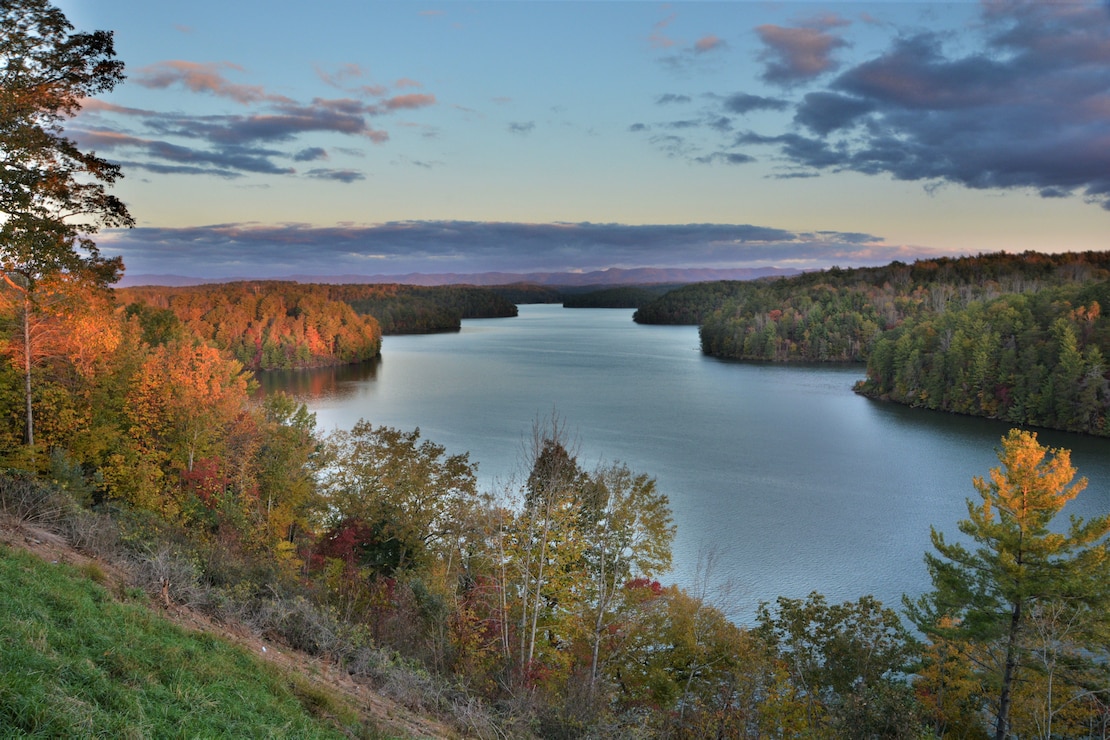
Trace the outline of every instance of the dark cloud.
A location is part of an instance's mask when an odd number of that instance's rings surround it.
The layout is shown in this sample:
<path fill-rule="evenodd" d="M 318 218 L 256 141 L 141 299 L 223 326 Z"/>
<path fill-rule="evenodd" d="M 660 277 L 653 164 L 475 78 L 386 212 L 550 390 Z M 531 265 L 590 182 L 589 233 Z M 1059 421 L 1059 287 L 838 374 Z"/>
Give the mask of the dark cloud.
<path fill-rule="evenodd" d="M 790 133 L 774 136 L 765 136 L 746 131 L 735 138 L 734 145 L 778 145 L 787 158 L 797 163 L 816 168 L 829 168 L 846 167 L 850 157 L 844 150 L 832 147 L 823 139 L 805 137 L 794 133 Z"/>
<path fill-rule="evenodd" d="M 692 99 L 689 95 L 667 93 L 661 95 L 656 98 L 656 103 L 662 105 L 678 103 L 690 103 Z"/>
<path fill-rule="evenodd" d="M 727 117 L 719 116 L 706 121 L 705 125 L 720 132 L 727 132 L 732 130 L 733 126 L 733 120 Z"/>
<path fill-rule="evenodd" d="M 294 274 L 402 274 L 410 272 L 553 271 L 603 269 L 609 267 L 675 267 L 694 266 L 739 267 L 776 265 L 810 268 L 831 265 L 884 264 L 894 259 L 914 259 L 930 252 L 887 245 L 873 235 L 830 231 L 804 233 L 745 224 L 625 225 L 621 224 L 561 223 L 537 224 L 453 221 L 409 221 L 360 226 L 313 227 L 305 224 L 266 225 L 250 224 L 223 224 L 192 228 L 142 228 L 106 231 L 98 241 L 103 252 L 122 255 L 131 274 L 156 272 L 195 275 L 203 268 L 205 277 L 267 277 Z"/>
<path fill-rule="evenodd" d="M 743 93 L 735 93 L 725 98 L 723 102 L 725 109 L 733 113 L 744 115 L 753 111 L 764 110 L 780 111 L 789 108 L 789 103 L 784 100 L 777 99 Z"/>
<path fill-rule="evenodd" d="M 745 164 L 756 161 L 754 157 L 746 154 L 734 152 L 714 152 L 713 154 L 695 158 L 695 161 L 704 164 L 721 163 L 733 165 Z"/>
<path fill-rule="evenodd" d="M 660 134 L 649 137 L 649 143 L 669 156 L 678 158 L 695 159 L 697 155 L 697 147 L 684 137 L 672 134 Z"/>
<path fill-rule="evenodd" d="M 814 92 L 806 95 L 802 103 L 797 107 L 794 120 L 820 135 L 826 135 L 835 130 L 845 128 L 851 125 L 862 116 L 874 110 L 875 105 L 866 99 L 827 92 Z"/>
<path fill-rule="evenodd" d="M 526 135 L 531 133 L 535 128 L 536 124 L 532 121 L 525 122 L 510 122 L 507 129 L 512 133 L 520 135 Z"/>
<path fill-rule="evenodd" d="M 73 137 L 81 144 L 102 151 L 121 151 L 131 155 L 141 154 L 156 161 L 128 160 L 121 162 L 126 167 L 134 167 L 161 173 L 188 174 L 208 174 L 227 178 L 247 173 L 270 174 L 291 174 L 296 170 L 276 164 L 273 159 L 284 155 L 280 150 L 236 145 L 226 145 L 213 150 L 190 147 L 158 139 L 148 139 L 108 130 L 76 130 Z"/>
<path fill-rule="evenodd" d="M 1028 189 L 1050 198 L 1080 195 L 1110 210 L 1110 36 L 1110 14 L 1101 2 L 1050 3 L 1023 0 L 983 4 L 980 22 L 966 32 L 979 38 L 915 32 L 895 39 L 885 51 L 841 71 L 824 89 L 807 93 L 793 108 L 797 131 L 768 135 L 748 131 L 733 139 L 733 145 L 770 145 L 794 165 L 817 171 L 853 171 L 924 182 L 929 189 L 949 182 L 976 189 Z M 788 67 L 799 71 L 795 78 L 781 70 L 783 81 L 803 78 L 802 70 L 828 69 L 827 52 Z M 837 46 L 812 40 L 796 47 L 830 51 Z M 780 38 L 776 49 L 794 48 Z M 777 60 L 795 59 L 783 52 Z M 741 110 L 748 99 L 738 98 Z"/>
<path fill-rule="evenodd" d="M 117 160 L 116 162 L 126 170 L 141 170 L 161 174 L 202 175 L 212 176 L 230 180 L 244 177 L 243 173 L 232 170 L 222 169 L 217 167 L 184 165 L 171 165 L 148 161 Z"/>
<path fill-rule="evenodd" d="M 132 80 L 149 89 L 176 89 L 228 99 L 253 110 L 213 115 L 198 115 L 127 108 L 93 100 L 85 101 L 82 113 L 69 130 L 76 140 L 116 152 L 127 167 L 152 171 L 232 177 L 247 173 L 285 175 L 295 171 L 276 162 L 283 159 L 304 162 L 327 159 L 327 152 L 319 146 L 278 149 L 319 133 L 338 134 L 381 144 L 389 140 L 388 132 L 370 123 L 377 117 L 422 109 L 437 104 L 434 94 L 408 93 L 387 97 L 387 86 L 366 83 L 366 73 L 357 65 L 347 64 L 332 72 L 316 71 L 326 83 L 347 92 L 349 97 L 317 98 L 307 103 L 267 92 L 263 87 L 230 82 L 228 75 L 243 73 L 242 68 L 227 62 L 205 63 L 171 60 L 140 69 Z M 348 182 L 358 178 L 352 170 L 318 170 L 329 178 Z M 402 77 L 393 86 L 399 89 L 422 87 L 419 82 Z"/>
<path fill-rule="evenodd" d="M 365 179 L 365 174 L 354 170 L 344 169 L 315 168 L 310 170 L 305 173 L 307 177 L 341 182 L 347 184 Z"/>
<path fill-rule="evenodd" d="M 628 130 L 631 132 L 640 132 L 649 130 L 649 128 L 646 124 L 642 123 L 636 123 L 631 125 L 630 125 Z"/>
<path fill-rule="evenodd" d="M 327 151 L 320 147 L 310 147 L 297 152 L 293 157 L 294 161 L 303 162 L 314 161 L 328 158 Z"/>

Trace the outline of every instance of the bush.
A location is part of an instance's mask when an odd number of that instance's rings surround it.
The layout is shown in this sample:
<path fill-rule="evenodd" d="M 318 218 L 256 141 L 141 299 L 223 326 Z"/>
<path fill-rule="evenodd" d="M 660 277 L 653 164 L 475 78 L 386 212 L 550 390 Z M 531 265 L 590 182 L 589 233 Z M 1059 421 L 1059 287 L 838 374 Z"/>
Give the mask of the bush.
<path fill-rule="evenodd" d="M 39 527 L 57 534 L 64 534 L 65 522 L 79 510 L 72 498 L 53 487 L 23 476 L 0 475 L 0 514 L 20 523 Z"/>

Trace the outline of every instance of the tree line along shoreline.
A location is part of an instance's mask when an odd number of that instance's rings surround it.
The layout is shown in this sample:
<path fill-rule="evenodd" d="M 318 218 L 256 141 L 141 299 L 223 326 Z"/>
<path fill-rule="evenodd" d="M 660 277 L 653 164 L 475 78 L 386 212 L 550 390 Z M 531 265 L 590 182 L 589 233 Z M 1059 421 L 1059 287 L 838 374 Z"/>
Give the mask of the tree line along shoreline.
<path fill-rule="evenodd" d="M 148 287 L 115 290 L 148 331 L 173 331 L 175 319 L 252 370 L 309 368 L 366 361 L 379 355 L 381 335 L 458 331 L 463 319 L 516 316 L 516 302 L 561 302 L 566 307 L 635 308 L 633 321 L 643 324 L 698 324 L 702 353 L 716 358 L 747 361 L 862 363 L 867 376 L 854 389 L 868 397 L 912 406 L 997 419 L 1025 426 L 1110 437 L 1110 320 L 1102 312 L 1110 300 L 1110 252 L 1046 254 L 1031 252 L 897 262 L 882 267 L 824 270 L 791 277 L 658 286 L 630 286 L 566 293 L 548 286 L 477 286 L 334 285 L 255 281 L 184 288 Z"/>
<path fill-rule="evenodd" d="M 703 353 L 722 359 L 781 362 L 848 362 L 866 365 L 866 377 L 855 389 L 866 396 L 912 406 L 991 418 L 1031 427 L 1056 429 L 1104 437 L 1110 435 L 1110 369 L 1105 360 L 1110 347 L 1110 320 L 1102 313 L 1110 298 L 1110 252 L 1045 254 L 1028 252 L 1021 254 L 995 253 L 970 257 L 933 259 L 874 268 L 831 269 L 788 278 L 697 284 L 673 290 L 636 311 L 634 320 L 640 323 L 698 324 Z"/>

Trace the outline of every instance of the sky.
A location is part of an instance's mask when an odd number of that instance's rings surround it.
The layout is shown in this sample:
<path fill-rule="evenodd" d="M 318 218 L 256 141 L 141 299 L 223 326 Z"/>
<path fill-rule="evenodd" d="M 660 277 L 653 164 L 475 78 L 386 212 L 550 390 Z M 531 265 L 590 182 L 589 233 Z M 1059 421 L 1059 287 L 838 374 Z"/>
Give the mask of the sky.
<path fill-rule="evenodd" d="M 192 0 L 178 4 L 142 0 L 55 0 L 78 31 L 111 30 L 128 78 L 111 92 L 87 103 L 65 130 L 79 145 L 123 166 L 125 178 L 114 187 L 137 221 L 135 229 L 98 234 L 102 254 L 123 256 L 129 274 L 168 274 L 207 278 L 600 270 L 612 267 L 846 267 L 988 252 L 1104 250 L 1110 243 L 1110 2 L 804 2 L 354 1 Z"/>

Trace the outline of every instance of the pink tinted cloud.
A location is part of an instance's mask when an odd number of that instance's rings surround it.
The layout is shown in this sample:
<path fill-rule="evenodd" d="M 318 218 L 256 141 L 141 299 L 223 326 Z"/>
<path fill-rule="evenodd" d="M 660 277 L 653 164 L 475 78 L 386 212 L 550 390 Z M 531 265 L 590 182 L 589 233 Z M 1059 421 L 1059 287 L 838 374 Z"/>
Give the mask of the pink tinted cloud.
<path fill-rule="evenodd" d="M 726 45 L 724 40 L 711 33 L 698 40 L 694 45 L 694 51 L 699 54 L 708 52 L 722 48 Z"/>
<path fill-rule="evenodd" d="M 151 141 L 120 132 L 105 130 L 87 130 L 78 132 L 76 136 L 84 146 L 96 149 L 113 149 L 123 146 L 145 146 Z"/>
<path fill-rule="evenodd" d="M 114 113 L 122 115 L 141 116 L 151 116 L 156 115 L 153 111 L 122 106 L 110 103 L 99 99 L 91 98 L 86 98 L 81 101 L 80 105 L 82 113 Z"/>
<path fill-rule="evenodd" d="M 343 89 L 348 80 L 364 78 L 365 73 L 361 66 L 355 63 L 345 63 L 340 65 L 333 73 L 316 66 L 314 68 L 317 75 L 324 83 L 332 87 Z"/>
<path fill-rule="evenodd" d="M 435 104 L 436 100 L 435 95 L 421 94 L 408 94 L 393 97 L 383 102 L 384 106 L 389 110 L 407 110 L 416 109 L 429 106 Z"/>
<path fill-rule="evenodd" d="M 424 86 L 419 82 L 408 77 L 398 79 L 394 84 L 395 87 L 399 89 L 408 88 L 421 88 Z"/>
<path fill-rule="evenodd" d="M 818 28 L 804 27 L 786 27 L 768 24 L 759 26 L 756 30 L 766 48 L 759 57 L 768 64 L 762 77 L 767 81 L 779 84 L 791 84 L 813 78 L 838 66 L 831 56 L 833 51 L 847 44 L 843 39 Z"/>
<path fill-rule="evenodd" d="M 181 60 L 167 60 L 140 69 L 134 81 L 141 86 L 153 89 L 166 89 L 179 84 L 192 92 L 207 93 L 234 100 L 242 104 L 247 104 L 263 101 L 282 100 L 281 96 L 274 96 L 266 93 L 264 87 L 253 85 L 242 85 L 229 82 L 221 72 L 226 69 L 241 70 L 239 66 L 228 62 L 208 63 L 200 63 Z"/>
<path fill-rule="evenodd" d="M 653 30 L 648 39 L 651 47 L 659 49 L 666 49 L 675 46 L 677 42 L 662 32 L 675 21 L 676 15 L 672 14 L 657 23 L 653 26 Z"/>

